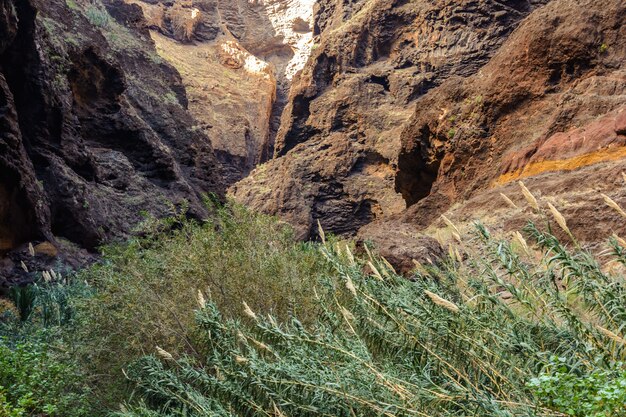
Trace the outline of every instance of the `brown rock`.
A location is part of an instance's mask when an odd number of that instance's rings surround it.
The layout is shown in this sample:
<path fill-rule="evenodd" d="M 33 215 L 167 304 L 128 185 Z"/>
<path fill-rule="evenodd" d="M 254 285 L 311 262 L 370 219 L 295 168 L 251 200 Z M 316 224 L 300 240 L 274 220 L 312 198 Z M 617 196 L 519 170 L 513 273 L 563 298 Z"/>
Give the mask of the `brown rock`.
<path fill-rule="evenodd" d="M 446 254 L 440 244 L 433 238 L 415 233 L 415 229 L 409 227 L 405 224 L 401 223 L 387 223 L 382 227 L 378 227 L 378 223 L 373 223 L 362 228 L 359 233 L 359 241 L 364 243 L 369 241 L 373 243 L 377 253 L 384 257 L 396 270 L 400 274 L 407 275 L 416 268 L 415 262 L 426 265 L 434 263 Z"/>
<path fill-rule="evenodd" d="M 583 240 L 593 241 L 606 237 L 608 229 L 623 230 L 614 213 L 601 211 L 600 191 L 623 200 L 620 170 L 626 155 L 623 116 L 626 99 L 626 27 L 626 5 L 620 0 L 584 1 L 564 0 L 492 3 L 469 1 L 408 2 L 375 0 L 348 3 L 339 1 L 321 0 L 317 8 L 316 35 L 320 36 L 312 57 L 293 87 L 277 138 L 275 158 L 229 190 L 235 198 L 259 210 L 280 215 L 297 225 L 303 236 L 313 236 L 317 219 L 326 230 L 342 233 L 359 232 L 359 238 L 384 239 L 384 230 L 392 231 L 402 223 L 414 235 L 442 226 L 438 219 L 443 212 L 466 224 L 480 216 L 507 229 L 521 226 L 530 212 L 509 208 L 499 195 L 502 191 L 517 202 L 517 186 L 509 181 L 524 177 L 535 191 L 561 208 Z"/>
<path fill-rule="evenodd" d="M 35 255 L 36 254 L 44 255 L 50 257 L 57 257 L 58 253 L 58 250 L 52 243 L 48 242 L 43 242 L 34 246 Z"/>
<path fill-rule="evenodd" d="M 54 2 L 34 0 L 0 1 L 0 181 L 0 250 L 4 252 L 30 241 L 47 241 L 56 246 L 56 237 L 61 237 L 90 250 L 107 241 L 128 236 L 145 212 L 158 216 L 170 214 L 172 205 L 188 201 L 190 214 L 199 217 L 207 214 L 200 195 L 205 192 L 223 193 L 223 188 L 219 166 L 207 136 L 192 129 L 194 122 L 187 109 L 187 99 L 178 73 L 158 57 L 148 33 L 138 24 L 143 18 L 139 8 L 117 0 L 106 1 L 107 10 L 89 2 Z"/>

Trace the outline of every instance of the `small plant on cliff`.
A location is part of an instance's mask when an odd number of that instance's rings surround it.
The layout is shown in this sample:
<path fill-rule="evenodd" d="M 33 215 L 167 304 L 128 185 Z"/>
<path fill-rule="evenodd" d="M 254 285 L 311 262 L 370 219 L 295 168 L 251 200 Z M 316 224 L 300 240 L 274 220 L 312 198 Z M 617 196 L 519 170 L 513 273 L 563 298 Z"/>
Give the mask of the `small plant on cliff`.
<path fill-rule="evenodd" d="M 109 26 L 111 17 L 108 12 L 104 9 L 98 6 L 90 5 L 85 11 L 85 15 L 89 22 L 95 26 L 102 28 L 105 28 Z"/>

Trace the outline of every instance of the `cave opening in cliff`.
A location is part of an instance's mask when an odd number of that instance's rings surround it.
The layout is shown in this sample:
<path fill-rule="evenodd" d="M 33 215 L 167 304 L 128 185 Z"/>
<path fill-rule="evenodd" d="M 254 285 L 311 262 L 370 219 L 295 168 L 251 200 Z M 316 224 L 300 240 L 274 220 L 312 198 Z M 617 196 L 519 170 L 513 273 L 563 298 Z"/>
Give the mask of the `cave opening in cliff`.
<path fill-rule="evenodd" d="M 398 158 L 398 169 L 395 180 L 395 191 L 401 194 L 406 203 L 407 207 L 412 206 L 429 195 L 434 184 L 437 179 L 438 172 L 442 156 L 434 154 L 428 145 L 432 136 L 430 130 L 425 126 L 419 133 L 414 141 L 408 146 L 404 146 Z"/>

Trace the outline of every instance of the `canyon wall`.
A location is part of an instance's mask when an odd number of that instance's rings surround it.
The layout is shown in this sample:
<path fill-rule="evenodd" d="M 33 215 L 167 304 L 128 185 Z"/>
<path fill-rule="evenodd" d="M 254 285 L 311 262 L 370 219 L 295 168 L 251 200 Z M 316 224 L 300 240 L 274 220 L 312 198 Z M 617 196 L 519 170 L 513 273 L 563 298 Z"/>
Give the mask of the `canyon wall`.
<path fill-rule="evenodd" d="M 312 20 L 314 0 L 267 0 L 259 1 L 237 0 L 189 0 L 161 1 L 127 0 L 141 6 L 145 17 L 145 27 L 149 29 L 160 56 L 173 65 L 180 73 L 189 98 L 189 109 L 197 122 L 195 128 L 207 134 L 223 167 L 226 183 L 231 184 L 245 177 L 255 166 L 271 157 L 281 115 L 294 74 L 302 68 L 309 55 L 312 42 Z"/>
<path fill-rule="evenodd" d="M 624 228 L 617 214 L 603 208 L 601 191 L 623 201 L 624 131 L 626 43 L 625 31 L 626 5 L 618 0 L 585 1 L 563 0 L 525 1 L 485 1 L 319 0 L 314 33 L 318 36 L 311 59 L 294 83 L 276 141 L 276 158 L 261 166 L 229 191 L 235 198 L 261 211 L 282 216 L 296 226 L 303 238 L 315 236 L 317 220 L 328 231 L 358 235 L 363 240 L 376 240 L 383 251 L 411 246 L 421 233 L 439 225 L 443 213 L 462 223 L 478 217 L 499 225 L 519 227 L 530 215 L 514 181 L 523 178 L 536 192 L 563 209 L 582 240 L 594 241 Z M 595 225 L 585 225 L 579 213 L 587 211 L 598 220 Z M 503 191 L 520 206 L 513 210 L 501 197 Z"/>
<path fill-rule="evenodd" d="M 224 187 L 220 168 L 208 137 L 194 127 L 183 84 L 176 70 L 159 57 L 147 31 L 143 29 L 141 8 L 118 1 L 107 2 L 106 7 L 97 3 L 76 1 L 2 0 L 0 4 L 0 251 L 4 253 L 30 242 L 47 242 L 69 253 L 85 248 L 93 250 L 100 244 L 129 236 L 144 213 L 159 216 L 171 214 L 173 205 L 187 204 L 191 216 L 203 217 L 208 214 L 200 196 L 211 191 L 223 197 Z M 0 281 L 21 270 L 16 260 L 6 259 L 0 262 Z"/>

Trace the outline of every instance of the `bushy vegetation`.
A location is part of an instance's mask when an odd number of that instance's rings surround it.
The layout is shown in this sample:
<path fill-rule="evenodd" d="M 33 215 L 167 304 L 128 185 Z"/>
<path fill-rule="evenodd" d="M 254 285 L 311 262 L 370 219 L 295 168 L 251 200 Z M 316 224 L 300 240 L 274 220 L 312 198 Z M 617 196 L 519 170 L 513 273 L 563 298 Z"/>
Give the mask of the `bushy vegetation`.
<path fill-rule="evenodd" d="M 592 417 L 626 416 L 626 339 L 626 288 L 623 274 L 626 263 L 626 242 L 612 238 L 603 254 L 602 263 L 574 241 L 563 245 L 552 232 L 530 225 L 510 239 L 495 236 L 478 223 L 473 233 L 461 237 L 456 229 L 448 257 L 433 264 L 418 265 L 410 280 L 397 274 L 385 260 L 367 252 L 357 256 L 346 243 L 331 239 L 315 245 L 295 242 L 288 227 L 274 219 L 252 214 L 240 207 L 231 205 L 218 209 L 213 221 L 201 224 L 180 218 L 150 223 L 143 237 L 104 249 L 104 261 L 80 275 L 62 290 L 50 285 L 39 286 L 33 300 L 47 300 L 47 311 L 35 302 L 27 321 L 10 325 L 58 332 L 54 343 L 33 351 L 38 360 L 24 362 L 27 370 L 40 362 L 55 364 L 85 378 L 57 397 L 71 400 L 89 398 L 89 415 L 112 413 L 120 417 L 159 416 L 561 416 Z M 10 367 L 0 360 L 0 384 L 12 384 L 24 378 L 7 372 Z M 10 410 L 21 407 L 19 398 L 8 399 L 5 386 L 0 406 Z M 26 399 L 43 397 L 46 390 L 31 384 Z M 64 372 L 44 370 L 52 388 Z M 13 342 L 5 345 L 11 357 L 25 350 Z M 571 236 L 564 219 L 554 210 L 555 222 Z M 0 416 L 34 415 L 0 410 Z M 74 415 L 80 416 L 85 406 L 79 401 Z M 59 415 L 41 408 L 38 415 Z M 44 292 L 70 294 L 44 297 Z"/>
<path fill-rule="evenodd" d="M 311 244 L 296 242 L 292 235 L 292 229 L 268 216 L 254 215 L 240 206 L 230 205 L 216 209 L 214 220 L 202 224 L 186 220 L 181 216 L 163 221 L 148 219 L 142 228 L 143 236 L 124 244 L 110 246 L 104 249 L 104 262 L 81 274 L 80 278 L 96 287 L 98 293 L 83 304 L 81 320 L 86 324 L 81 329 L 82 344 L 86 349 L 90 365 L 102 381 L 123 379 L 122 368 L 130 359 L 154 350 L 156 344 L 175 353 L 194 354 L 202 349 L 195 338 L 194 315 L 195 298 L 198 291 L 208 293 L 227 317 L 241 315 L 240 300 L 246 300 L 253 308 L 272 313 L 281 320 L 296 315 L 309 322 L 313 321 L 316 311 L 311 283 L 330 270 L 321 253 Z"/>

